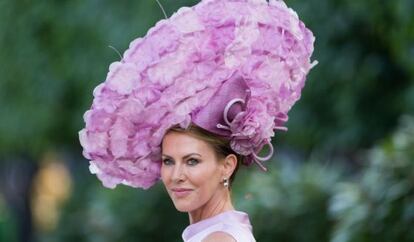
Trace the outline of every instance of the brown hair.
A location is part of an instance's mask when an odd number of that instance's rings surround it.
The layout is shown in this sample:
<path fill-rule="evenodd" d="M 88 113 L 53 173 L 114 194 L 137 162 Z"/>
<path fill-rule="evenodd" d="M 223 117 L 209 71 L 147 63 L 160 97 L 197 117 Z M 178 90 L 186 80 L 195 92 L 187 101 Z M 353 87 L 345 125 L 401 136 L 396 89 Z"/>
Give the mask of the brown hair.
<path fill-rule="evenodd" d="M 245 156 L 238 154 L 231 149 L 230 144 L 230 140 L 226 137 L 215 134 L 211 132 L 193 124 L 190 124 L 188 128 L 185 129 L 180 127 L 179 125 L 174 126 L 167 131 L 170 131 L 182 133 L 187 133 L 192 135 L 208 143 L 212 147 L 215 152 L 217 159 L 223 159 L 229 155 L 234 154 L 237 158 L 237 164 L 235 169 L 229 179 L 230 187 L 235 178 L 236 173 L 240 165 L 244 160 Z"/>

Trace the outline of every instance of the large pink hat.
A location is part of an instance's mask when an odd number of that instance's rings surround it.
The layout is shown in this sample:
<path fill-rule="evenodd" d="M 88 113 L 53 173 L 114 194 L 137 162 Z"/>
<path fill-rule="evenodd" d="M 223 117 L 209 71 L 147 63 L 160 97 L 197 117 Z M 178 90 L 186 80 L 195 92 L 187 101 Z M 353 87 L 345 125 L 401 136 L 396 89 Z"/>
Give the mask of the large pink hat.
<path fill-rule="evenodd" d="M 178 124 L 184 128 L 192 123 L 212 132 L 228 138 L 234 151 L 248 157 L 246 164 L 257 163 L 265 170 L 261 162 L 270 159 L 273 151 L 271 140 L 276 130 L 287 130 L 283 125 L 288 119 L 287 113 L 300 96 L 307 74 L 314 64 L 309 60 L 313 50 L 314 36 L 298 18 L 297 14 L 282 1 L 250 0 L 203 0 L 192 8 L 184 7 L 168 19 L 159 21 L 156 26 L 150 29 L 145 37 L 133 41 L 121 60 L 110 65 L 106 80 L 95 88 L 92 107 L 84 115 L 86 127 L 79 132 L 80 142 L 84 149 L 84 156 L 90 160 L 90 170 L 97 175 L 106 187 L 112 188 L 121 183 L 133 187 L 150 188 L 160 177 L 161 155 L 160 146 L 164 135 L 169 128 Z M 265 145 L 269 145 L 271 153 L 262 158 L 257 154 Z"/>

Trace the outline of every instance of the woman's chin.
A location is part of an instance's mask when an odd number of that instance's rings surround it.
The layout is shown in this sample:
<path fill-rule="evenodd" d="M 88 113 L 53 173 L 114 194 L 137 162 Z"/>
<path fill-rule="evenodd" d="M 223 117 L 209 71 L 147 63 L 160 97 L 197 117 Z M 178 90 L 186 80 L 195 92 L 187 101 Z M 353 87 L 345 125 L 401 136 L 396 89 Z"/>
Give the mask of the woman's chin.
<path fill-rule="evenodd" d="M 191 207 L 189 206 L 188 206 L 181 204 L 174 204 L 175 208 L 180 212 L 188 212 L 192 211 Z"/>
<path fill-rule="evenodd" d="M 176 209 L 180 212 L 189 212 L 194 210 L 194 206 L 191 205 L 193 204 L 186 203 L 182 201 L 174 201 L 174 205 Z"/>

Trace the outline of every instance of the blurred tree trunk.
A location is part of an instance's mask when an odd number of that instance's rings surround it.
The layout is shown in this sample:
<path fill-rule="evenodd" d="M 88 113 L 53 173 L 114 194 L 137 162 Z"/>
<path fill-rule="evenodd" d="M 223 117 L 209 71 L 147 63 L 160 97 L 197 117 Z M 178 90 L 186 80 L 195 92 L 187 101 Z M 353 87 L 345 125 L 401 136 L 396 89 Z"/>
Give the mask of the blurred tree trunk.
<path fill-rule="evenodd" d="M 31 189 L 32 181 L 38 169 L 38 166 L 34 159 L 26 155 L 17 155 L 19 156 L 0 157 L 0 190 L 4 195 L 7 204 L 11 211 L 12 216 L 14 216 L 17 223 L 18 233 L 17 236 L 20 242 L 30 242 L 34 241 L 32 217 L 31 204 Z"/>

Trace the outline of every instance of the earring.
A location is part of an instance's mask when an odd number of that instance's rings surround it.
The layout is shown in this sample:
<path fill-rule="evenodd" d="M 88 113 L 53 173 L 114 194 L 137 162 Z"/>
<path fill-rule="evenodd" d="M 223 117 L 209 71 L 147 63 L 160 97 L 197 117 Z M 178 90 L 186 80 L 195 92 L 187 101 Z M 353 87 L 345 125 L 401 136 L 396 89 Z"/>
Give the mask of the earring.
<path fill-rule="evenodd" d="M 224 177 L 223 182 L 224 187 L 226 187 L 226 189 L 229 185 L 229 181 L 226 177 L 225 179 Z"/>

